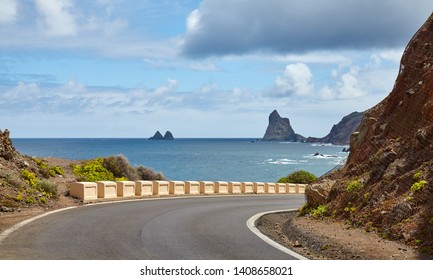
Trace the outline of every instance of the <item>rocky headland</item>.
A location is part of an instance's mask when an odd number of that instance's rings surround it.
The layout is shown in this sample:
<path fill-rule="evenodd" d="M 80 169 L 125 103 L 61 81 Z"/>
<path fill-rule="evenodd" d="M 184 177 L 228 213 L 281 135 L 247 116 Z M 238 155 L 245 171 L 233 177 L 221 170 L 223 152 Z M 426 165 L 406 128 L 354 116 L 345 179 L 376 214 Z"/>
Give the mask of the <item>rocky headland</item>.
<path fill-rule="evenodd" d="M 335 145 L 349 145 L 351 136 L 353 132 L 355 132 L 361 122 L 365 112 L 354 112 L 342 118 L 342 119 L 338 124 L 334 125 L 328 135 L 322 138 L 308 137 L 305 142 L 312 143 L 318 143 L 316 142 L 325 143 L 329 143 Z"/>

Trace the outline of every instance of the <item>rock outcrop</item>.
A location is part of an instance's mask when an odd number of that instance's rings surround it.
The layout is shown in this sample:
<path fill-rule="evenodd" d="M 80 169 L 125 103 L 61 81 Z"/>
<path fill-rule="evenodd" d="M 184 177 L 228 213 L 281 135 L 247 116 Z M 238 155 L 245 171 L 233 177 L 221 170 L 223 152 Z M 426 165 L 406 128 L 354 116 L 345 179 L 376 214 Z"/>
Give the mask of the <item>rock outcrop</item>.
<path fill-rule="evenodd" d="M 10 133 L 8 129 L 6 129 L 3 133 L 0 129 L 0 157 L 4 158 L 6 160 L 10 160 L 14 158 L 18 153 L 13 146 L 12 142 L 10 138 Z"/>
<path fill-rule="evenodd" d="M 174 138 L 171 132 L 169 131 L 166 132 L 164 136 L 158 131 L 151 137 L 147 139 L 150 140 L 174 140 Z"/>
<path fill-rule="evenodd" d="M 156 131 L 156 133 L 151 137 L 147 139 L 149 140 L 164 140 L 164 138 L 160 132 L 158 131 Z"/>
<path fill-rule="evenodd" d="M 357 129 L 364 115 L 364 112 L 354 112 L 342 118 L 338 124 L 334 125 L 328 135 L 324 137 L 320 138 L 310 137 L 307 138 L 306 142 L 313 143 L 319 142 L 322 143 L 330 143 L 334 145 L 349 145 L 351 136 L 353 132 Z"/>
<path fill-rule="evenodd" d="M 350 154 L 344 167 L 316 183 L 314 188 L 319 189 L 318 184 L 327 184 L 321 189 L 320 197 L 326 197 L 310 207 L 317 207 L 317 203 L 327 204 L 328 210 L 335 217 L 350 221 L 357 226 L 363 226 L 367 229 L 375 228 L 378 232 L 390 238 L 399 239 L 417 246 L 425 251 L 433 252 L 433 80 L 433 13 L 411 40 L 405 50 L 401 60 L 400 70 L 392 91 L 384 100 L 366 112 L 364 117 L 356 132 L 353 133 L 350 142 Z M 334 181 L 333 187 L 329 191 L 329 179 Z M 319 196 L 315 196 L 311 201 L 316 201 Z M 328 190 L 325 194 L 322 190 Z"/>
<path fill-rule="evenodd" d="M 171 132 L 169 131 L 167 131 L 164 135 L 164 140 L 174 140 L 174 138 Z"/>
<path fill-rule="evenodd" d="M 281 117 L 275 109 L 269 116 L 269 123 L 264 136 L 261 140 L 268 141 L 279 141 L 300 142 L 304 142 L 306 138 L 301 135 L 295 133 L 293 129 L 290 124 L 290 120 L 287 118 L 283 118 Z"/>

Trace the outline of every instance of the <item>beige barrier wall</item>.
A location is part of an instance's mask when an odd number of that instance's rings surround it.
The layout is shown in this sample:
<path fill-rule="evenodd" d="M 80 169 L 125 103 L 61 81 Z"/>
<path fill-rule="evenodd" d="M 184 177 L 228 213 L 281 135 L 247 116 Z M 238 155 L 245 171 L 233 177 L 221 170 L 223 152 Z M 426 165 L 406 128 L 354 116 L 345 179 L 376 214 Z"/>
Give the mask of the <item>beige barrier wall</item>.
<path fill-rule="evenodd" d="M 228 183 L 229 189 L 229 193 L 234 194 L 240 194 L 242 189 L 241 184 L 240 182 L 230 182 Z"/>
<path fill-rule="evenodd" d="M 265 183 L 263 182 L 254 182 L 254 193 L 259 194 L 261 194 L 266 192 L 265 189 Z"/>
<path fill-rule="evenodd" d="M 153 181 L 153 194 L 156 195 L 169 195 L 169 182 L 167 181 Z"/>
<path fill-rule="evenodd" d="M 222 181 L 219 181 L 215 182 L 215 193 L 222 194 L 228 194 L 229 192 L 228 182 Z"/>
<path fill-rule="evenodd" d="M 98 198 L 116 198 L 117 196 L 117 186 L 116 182 L 108 181 L 97 181 L 96 184 L 97 184 L 98 194 Z"/>
<path fill-rule="evenodd" d="M 287 189 L 289 194 L 293 194 L 297 193 L 297 184 L 288 183 L 287 185 Z"/>
<path fill-rule="evenodd" d="M 135 181 L 135 192 L 136 196 L 140 196 L 141 197 L 145 196 L 149 196 L 153 195 L 153 182 L 151 181 Z"/>
<path fill-rule="evenodd" d="M 120 197 L 134 197 L 135 195 L 135 182 L 131 181 L 118 181 L 116 182 L 117 188 L 117 196 Z"/>
<path fill-rule="evenodd" d="M 251 182 L 242 182 L 241 185 L 241 192 L 244 193 L 248 194 L 250 193 L 254 193 L 254 184 Z"/>
<path fill-rule="evenodd" d="M 185 193 L 193 195 L 200 194 L 200 183 L 197 181 L 185 181 Z"/>
<path fill-rule="evenodd" d="M 254 193 L 258 194 L 262 193 L 275 194 L 273 193 L 286 194 L 303 194 L 307 185 L 303 184 L 293 184 L 253 182 L 233 182 L 219 181 L 215 182 L 209 181 L 123 181 L 116 182 L 108 181 L 98 181 L 96 182 L 78 182 L 69 184 L 69 187 L 71 196 L 85 200 L 89 200 L 101 198 L 132 197 L 139 196 L 137 197 L 156 195 L 167 195 L 172 194 L 177 195 L 190 194 L 188 195 L 201 194 L 227 194 Z"/>
<path fill-rule="evenodd" d="M 181 195 L 186 193 L 185 188 L 185 182 L 181 181 L 169 181 L 169 194 Z"/>
<path fill-rule="evenodd" d="M 287 184 L 285 183 L 276 183 L 276 193 L 281 193 L 279 194 L 286 193 L 287 193 Z"/>
<path fill-rule="evenodd" d="M 297 188 L 298 192 L 297 193 L 303 194 L 305 193 L 305 189 L 307 185 L 303 184 L 299 184 L 297 185 L 298 189 Z"/>
<path fill-rule="evenodd" d="M 276 184 L 274 183 L 265 183 L 265 189 L 266 193 L 276 193 Z"/>
<path fill-rule="evenodd" d="M 72 197 L 78 198 L 84 200 L 91 200 L 96 199 L 98 198 L 97 185 L 95 182 L 77 182 L 69 184 L 69 192 Z"/>
<path fill-rule="evenodd" d="M 210 181 L 200 181 L 200 193 L 203 194 L 214 194 L 215 192 L 215 183 Z"/>

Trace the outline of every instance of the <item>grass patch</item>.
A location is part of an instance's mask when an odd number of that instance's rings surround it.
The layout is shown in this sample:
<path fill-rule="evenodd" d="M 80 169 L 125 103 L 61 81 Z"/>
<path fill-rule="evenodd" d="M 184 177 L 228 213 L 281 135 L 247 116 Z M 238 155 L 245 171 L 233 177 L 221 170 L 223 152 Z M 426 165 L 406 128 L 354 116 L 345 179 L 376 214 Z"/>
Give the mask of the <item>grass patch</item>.
<path fill-rule="evenodd" d="M 57 198 L 59 197 L 57 186 L 57 185 L 52 182 L 48 180 L 41 180 L 43 181 L 38 181 L 36 184 L 36 188 L 50 197 Z"/>
<path fill-rule="evenodd" d="M 346 189 L 349 193 L 350 192 L 356 191 L 363 188 L 364 187 L 363 183 L 359 180 L 354 180 L 350 182 L 349 183 L 346 187 Z"/>
<path fill-rule="evenodd" d="M 317 219 L 320 218 L 322 218 L 326 216 L 328 211 L 328 207 L 325 205 L 320 205 L 316 208 L 311 210 L 310 213 L 311 216 Z"/>
<path fill-rule="evenodd" d="M 427 184 L 428 183 L 424 180 L 420 180 L 422 181 L 416 182 L 411 186 L 411 191 L 414 192 L 421 191 Z"/>

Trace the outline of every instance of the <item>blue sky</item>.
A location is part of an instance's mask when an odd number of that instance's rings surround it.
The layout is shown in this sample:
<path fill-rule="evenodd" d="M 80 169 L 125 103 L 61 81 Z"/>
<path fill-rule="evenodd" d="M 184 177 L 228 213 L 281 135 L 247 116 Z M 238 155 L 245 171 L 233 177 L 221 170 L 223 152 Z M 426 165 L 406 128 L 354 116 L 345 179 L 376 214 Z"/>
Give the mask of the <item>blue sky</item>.
<path fill-rule="evenodd" d="M 185 0 L 173 1 L 163 0 L 131 1 L 109 0 L 0 0 L 0 129 L 10 129 L 13 137 L 150 137 L 157 129 L 163 133 L 168 129 L 177 137 L 262 137 L 266 129 L 268 115 L 276 108 L 283 117 L 289 117 L 296 132 L 306 136 L 322 137 L 344 116 L 352 112 L 369 109 L 383 99 L 391 90 L 398 72 L 400 58 L 408 41 L 432 12 L 431 0 L 396 1 L 316 0 L 237 0 Z"/>

